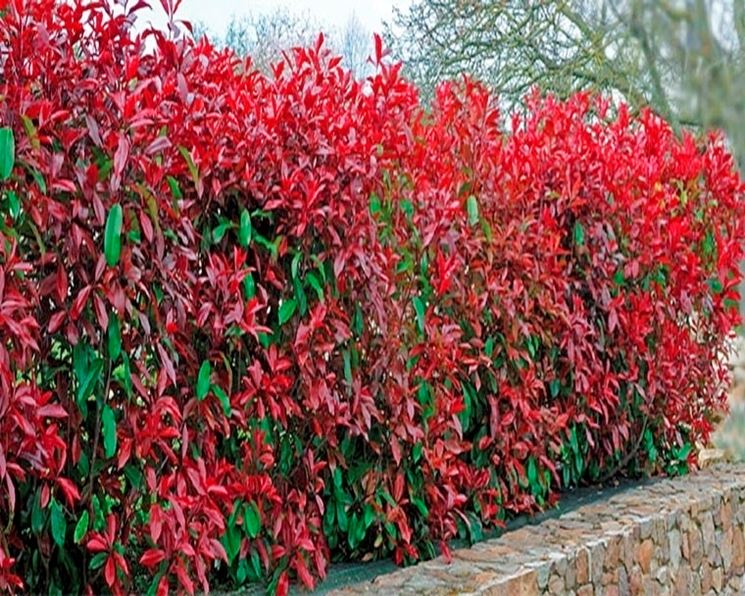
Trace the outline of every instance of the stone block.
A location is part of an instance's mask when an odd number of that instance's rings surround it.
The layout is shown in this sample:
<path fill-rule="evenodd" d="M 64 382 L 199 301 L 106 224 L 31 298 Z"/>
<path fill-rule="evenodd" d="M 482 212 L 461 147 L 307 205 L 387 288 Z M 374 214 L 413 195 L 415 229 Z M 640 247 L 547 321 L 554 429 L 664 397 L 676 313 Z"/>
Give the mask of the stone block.
<path fill-rule="evenodd" d="M 708 562 L 704 561 L 702 564 L 700 571 L 700 579 L 701 591 L 704 593 L 708 592 L 712 587 L 712 570 Z"/>
<path fill-rule="evenodd" d="M 552 574 L 549 580 L 548 587 L 548 593 L 553 596 L 560 596 L 564 594 L 566 590 L 564 579 L 560 575 L 556 574 Z"/>
<path fill-rule="evenodd" d="M 503 596 L 508 594 L 518 596 L 537 596 L 541 593 L 538 588 L 536 573 L 533 569 L 521 573 L 517 573 L 501 579 L 486 586 L 478 592 L 487 596 Z"/>
<path fill-rule="evenodd" d="M 586 548 L 583 547 L 578 550 L 576 556 L 576 582 L 580 585 L 588 583 L 590 580 L 590 551 Z"/>
<path fill-rule="evenodd" d="M 623 542 L 623 536 L 620 534 L 614 534 L 609 537 L 604 556 L 603 567 L 605 571 L 611 571 L 616 569 L 621 563 L 621 558 Z"/>
<path fill-rule="evenodd" d="M 725 573 L 729 572 L 732 566 L 734 555 L 734 550 L 733 546 L 734 538 L 734 532 L 731 526 L 728 530 L 723 533 L 719 547 L 719 552 L 721 555 L 722 566 Z"/>
<path fill-rule="evenodd" d="M 702 531 L 697 526 L 692 526 L 689 530 L 687 534 L 690 568 L 695 571 L 699 569 L 702 561 L 704 552 L 703 547 Z"/>
<path fill-rule="evenodd" d="M 701 522 L 701 528 L 703 544 L 703 553 L 709 553 L 711 547 L 715 546 L 715 527 L 713 518 L 713 514 L 709 511 L 702 513 L 700 518 Z"/>
<path fill-rule="evenodd" d="M 635 559 L 644 574 L 649 574 L 651 570 L 652 558 L 654 554 L 655 546 L 651 538 L 645 540 L 637 547 L 636 552 Z"/>
<path fill-rule="evenodd" d="M 732 502 L 730 500 L 726 500 L 722 505 L 720 514 L 721 518 L 721 523 L 722 529 L 726 531 L 730 527 L 732 526 L 733 520 Z"/>
<path fill-rule="evenodd" d="M 714 568 L 711 573 L 712 579 L 711 587 L 718 593 L 722 591 L 723 585 L 724 574 L 721 568 Z M 703 585 L 702 588 L 703 591 Z"/>
<path fill-rule="evenodd" d="M 637 565 L 635 565 L 629 574 L 629 580 L 630 594 L 633 596 L 638 596 L 644 593 L 644 577 L 640 567 Z"/>
<path fill-rule="evenodd" d="M 681 536 L 679 530 L 673 529 L 668 532 L 668 555 L 667 559 L 671 567 L 676 570 L 680 564 L 682 554 L 681 549 Z"/>
<path fill-rule="evenodd" d="M 590 552 L 590 564 L 591 582 L 595 585 L 600 585 L 602 580 L 605 545 L 605 540 L 597 540 L 587 544 Z"/>
<path fill-rule="evenodd" d="M 733 529 L 733 555 L 732 564 L 734 569 L 739 571 L 745 568 L 745 535 L 743 534 L 743 530 L 741 526 L 735 526 Z"/>

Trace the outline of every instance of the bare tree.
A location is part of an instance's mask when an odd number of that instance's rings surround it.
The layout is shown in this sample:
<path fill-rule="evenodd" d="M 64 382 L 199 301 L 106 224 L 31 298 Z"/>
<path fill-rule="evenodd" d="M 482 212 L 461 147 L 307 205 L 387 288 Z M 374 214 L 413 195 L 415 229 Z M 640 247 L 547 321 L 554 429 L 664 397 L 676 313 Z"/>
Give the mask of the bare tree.
<path fill-rule="evenodd" d="M 229 47 L 242 56 L 250 56 L 255 67 L 265 72 L 269 72 L 271 64 L 281 59 L 283 51 L 296 46 L 308 46 L 314 43 L 322 28 L 310 15 L 293 13 L 283 8 L 279 8 L 269 12 L 252 14 L 243 17 L 233 16 L 224 33 L 216 36 L 209 35 L 217 45 Z M 368 58 L 372 51 L 372 35 L 363 25 L 354 13 L 341 29 L 331 30 L 326 43 L 328 47 L 342 56 L 344 65 L 358 77 L 363 77 L 370 73 Z M 206 33 L 204 26 L 197 24 L 194 37 L 198 37 Z"/>
<path fill-rule="evenodd" d="M 270 12 L 250 14 L 246 16 L 232 16 L 225 33 L 213 37 L 214 43 L 233 49 L 238 55 L 251 57 L 253 65 L 264 72 L 269 72 L 271 65 L 281 59 L 282 52 L 292 47 L 311 45 L 321 29 L 309 14 L 296 14 L 280 7 Z"/>
<path fill-rule="evenodd" d="M 362 24 L 354 12 L 347 21 L 345 26 L 338 35 L 334 35 L 333 43 L 335 48 L 338 44 L 338 49 L 342 55 L 345 66 L 351 70 L 358 77 L 362 77 L 370 73 L 370 64 L 368 59 L 372 52 L 372 35 Z"/>
<path fill-rule="evenodd" d="M 417 0 L 406 10 L 398 10 L 386 33 L 395 54 L 404 61 L 409 73 L 427 92 L 440 80 L 468 73 L 487 81 L 508 107 L 519 103 L 529 88 L 536 85 L 563 96 L 577 89 L 598 89 L 621 97 L 635 109 L 649 104 L 677 128 L 687 126 L 702 130 L 714 126 L 724 130 L 742 165 L 745 161 L 745 99 L 744 57 L 745 53 L 745 0 Z"/>

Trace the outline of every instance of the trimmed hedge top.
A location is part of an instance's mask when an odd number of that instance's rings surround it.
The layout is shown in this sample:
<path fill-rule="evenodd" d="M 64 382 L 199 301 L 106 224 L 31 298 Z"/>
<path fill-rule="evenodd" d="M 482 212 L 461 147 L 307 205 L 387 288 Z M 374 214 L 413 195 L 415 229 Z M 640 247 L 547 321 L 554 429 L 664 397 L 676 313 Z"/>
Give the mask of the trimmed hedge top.
<path fill-rule="evenodd" d="M 0 452 L 0 590 L 168 593 L 262 582 L 282 594 L 295 579 L 312 589 L 331 561 L 391 556 L 400 563 L 432 556 L 456 535 L 477 540 L 483 527 L 554 503 L 560 489 L 618 474 L 681 473 L 696 462 L 695 443 L 706 441 L 726 399 L 726 342 L 738 322 L 737 289 L 745 228 L 743 185 L 720 138 L 676 137 L 666 123 L 648 111 L 636 116 L 582 93 L 564 102 L 535 93 L 504 127 L 489 91 L 471 80 L 443 84 L 427 110 L 376 39 L 376 75 L 356 81 L 322 45 L 294 50 L 266 77 L 228 51 L 150 31 L 136 36 L 130 28 L 143 1 L 124 11 L 101 2 L 7 1 L 0 22 Z"/>

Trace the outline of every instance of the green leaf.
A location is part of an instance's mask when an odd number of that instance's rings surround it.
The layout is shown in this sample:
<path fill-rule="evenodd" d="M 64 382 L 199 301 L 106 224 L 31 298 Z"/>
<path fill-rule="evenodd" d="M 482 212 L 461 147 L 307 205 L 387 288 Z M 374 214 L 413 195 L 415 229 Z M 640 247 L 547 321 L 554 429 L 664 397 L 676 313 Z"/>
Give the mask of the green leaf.
<path fill-rule="evenodd" d="M 537 485 L 538 479 L 537 468 L 535 460 L 532 456 L 528 461 L 527 474 L 528 482 L 532 490 Z"/>
<path fill-rule="evenodd" d="M 421 381 L 418 388 L 417 393 L 417 399 L 420 404 L 425 407 L 432 403 L 431 395 L 428 383 L 425 381 Z"/>
<path fill-rule="evenodd" d="M 102 426 L 104 450 L 106 459 L 113 457 L 116 451 L 117 443 L 117 435 L 116 420 L 114 412 L 110 406 L 104 404 L 102 415 Z"/>
<path fill-rule="evenodd" d="M 223 411 L 226 416 L 231 416 L 232 409 L 229 398 L 225 391 L 220 386 L 216 385 L 211 385 L 211 389 L 213 393 L 217 396 L 223 408 Z"/>
<path fill-rule="evenodd" d="M 302 253 L 298 251 L 294 256 L 291 262 L 291 276 L 293 280 L 297 279 L 298 275 L 299 265 L 302 257 Z"/>
<path fill-rule="evenodd" d="M 580 222 L 576 222 L 573 231 L 574 241 L 577 246 L 583 246 L 585 242 L 585 236 L 584 229 Z"/>
<path fill-rule="evenodd" d="M 109 552 L 101 552 L 93 556 L 90 561 L 89 566 L 91 570 L 95 570 L 103 566 L 109 556 Z"/>
<path fill-rule="evenodd" d="M 468 383 L 463 383 L 463 392 L 464 408 L 459 415 L 459 419 L 464 432 L 469 430 L 473 399 L 471 393 L 472 389 Z"/>
<path fill-rule="evenodd" d="M 139 468 L 134 465 L 126 465 L 123 470 L 124 474 L 128 481 L 131 486 L 136 488 L 142 486 L 143 480 L 143 475 Z"/>
<path fill-rule="evenodd" d="M 336 515 L 338 522 L 339 528 L 343 531 L 341 532 L 346 532 L 348 528 L 348 518 L 344 503 L 341 501 L 336 501 Z"/>
<path fill-rule="evenodd" d="M 123 357 L 121 381 L 127 395 L 127 396 L 131 396 L 133 392 L 133 388 L 131 376 L 131 371 L 130 362 L 127 354 L 124 354 Z"/>
<path fill-rule="evenodd" d="M 172 196 L 177 200 L 183 199 L 183 196 L 179 184 L 177 180 L 171 176 L 167 176 L 167 182 L 169 186 Z"/>
<path fill-rule="evenodd" d="M 210 386 L 211 366 L 209 360 L 204 360 L 199 370 L 196 388 L 196 396 L 199 401 L 203 400 L 206 396 L 209 390 Z"/>
<path fill-rule="evenodd" d="M 482 231 L 487 241 L 491 242 L 493 238 L 493 233 L 491 227 L 486 219 L 481 219 L 481 225 Z"/>
<path fill-rule="evenodd" d="M 418 509 L 422 516 L 426 517 L 430 514 L 424 500 L 418 497 L 414 497 L 410 500 Z"/>
<path fill-rule="evenodd" d="M 31 516 L 31 527 L 33 532 L 38 534 L 42 531 L 45 521 L 44 511 L 41 507 L 40 502 L 40 494 L 41 488 L 34 497 Z"/>
<path fill-rule="evenodd" d="M 234 527 L 228 527 L 224 536 L 223 544 L 225 548 L 228 559 L 228 563 L 232 564 L 238 554 L 239 554 L 241 542 L 241 536 L 239 530 Z"/>
<path fill-rule="evenodd" d="M 256 538 L 258 535 L 261 528 L 261 517 L 257 506 L 253 501 L 245 507 L 245 514 L 246 530 L 251 538 Z"/>
<path fill-rule="evenodd" d="M 256 290 L 255 283 L 252 274 L 248 273 L 243 281 L 244 297 L 249 300 L 255 296 Z"/>
<path fill-rule="evenodd" d="M 8 191 L 7 195 L 8 201 L 9 212 L 12 218 L 15 220 L 18 218 L 21 209 L 21 205 L 16 192 L 12 191 Z"/>
<path fill-rule="evenodd" d="M 716 294 L 723 292 L 723 285 L 719 278 L 715 277 L 707 280 L 707 284 L 712 292 Z"/>
<path fill-rule="evenodd" d="M 298 278 L 294 278 L 293 283 L 295 299 L 298 305 L 300 312 L 301 316 L 305 316 L 307 312 L 307 297 L 301 282 Z"/>
<path fill-rule="evenodd" d="M 477 542 L 483 539 L 483 526 L 478 516 L 473 513 L 469 513 L 468 517 L 469 521 L 468 525 L 470 537 L 472 542 Z"/>
<path fill-rule="evenodd" d="M 103 361 L 99 359 L 96 359 L 79 386 L 77 394 L 77 402 L 80 407 L 91 395 L 100 376 L 103 369 Z"/>
<path fill-rule="evenodd" d="M 413 271 L 414 265 L 413 258 L 409 252 L 404 250 L 403 255 L 398 264 L 396 268 L 396 273 L 404 273 Z"/>
<path fill-rule="evenodd" d="M 179 146 L 178 148 L 182 156 L 186 162 L 190 173 L 194 183 L 197 185 L 199 181 L 199 173 L 197 168 L 194 162 L 190 152 L 183 146 Z"/>
<path fill-rule="evenodd" d="M 97 495 L 93 495 L 91 499 L 92 510 L 93 514 L 93 520 L 92 529 L 100 532 L 106 527 L 105 513 L 104 509 L 101 504 L 99 497 Z"/>
<path fill-rule="evenodd" d="M 426 308 L 422 299 L 419 295 L 413 298 L 413 303 L 417 318 L 417 326 L 421 334 L 424 334 L 425 328 L 425 316 Z"/>
<path fill-rule="evenodd" d="M 256 548 L 252 548 L 251 551 L 251 558 L 250 556 L 251 568 L 254 579 L 253 581 L 260 581 L 263 576 L 263 569 L 261 561 L 260 556 Z"/>
<path fill-rule="evenodd" d="M 4 127 L 0 129 L 0 180 L 7 180 L 12 172 L 15 161 L 15 143 L 12 128 Z"/>
<path fill-rule="evenodd" d="M 370 212 L 372 215 L 376 215 L 381 212 L 382 208 L 380 198 L 374 193 L 370 195 Z"/>
<path fill-rule="evenodd" d="M 269 251 L 273 259 L 276 259 L 278 256 L 279 246 L 282 242 L 283 236 L 278 236 L 271 242 L 267 239 L 261 235 L 257 233 L 253 237 L 255 241 Z"/>
<path fill-rule="evenodd" d="M 109 317 L 108 332 L 108 349 L 110 360 L 116 361 L 121 353 L 121 337 L 119 321 L 117 316 L 114 314 Z"/>
<path fill-rule="evenodd" d="M 118 203 L 113 205 L 108 215 L 106 223 L 104 241 L 104 251 L 107 264 L 111 267 L 115 266 L 119 261 L 121 250 L 122 207 Z"/>
<path fill-rule="evenodd" d="M 258 333 L 259 342 L 264 349 L 268 349 L 272 342 L 272 335 L 264 333 Z"/>
<path fill-rule="evenodd" d="M 359 337 L 362 335 L 364 323 L 364 316 L 358 302 L 355 307 L 355 312 L 353 317 L 352 326 L 354 332 L 357 337 Z"/>
<path fill-rule="evenodd" d="M 418 442 L 413 446 L 412 451 L 412 456 L 414 463 L 417 463 L 421 458 L 423 450 L 423 444 L 420 442 Z"/>
<path fill-rule="evenodd" d="M 469 226 L 470 224 L 472 226 L 477 224 L 479 220 L 479 208 L 477 200 L 474 195 L 470 195 L 467 200 L 467 208 Z"/>
<path fill-rule="evenodd" d="M 75 544 L 79 544 L 87 532 L 88 530 L 89 518 L 89 514 L 87 510 L 84 510 L 79 519 L 75 527 L 74 532 L 74 540 Z"/>
<path fill-rule="evenodd" d="M 716 242 L 714 236 L 709 229 L 706 234 L 702 243 L 702 249 L 704 257 L 708 257 L 715 254 L 716 248 Z"/>
<path fill-rule="evenodd" d="M 67 525 L 64 512 L 56 499 L 52 498 L 50 506 L 51 526 L 51 531 L 53 540 L 59 547 L 63 547 L 65 543 Z"/>
<path fill-rule="evenodd" d="M 688 456 L 692 450 L 693 446 L 690 442 L 686 441 L 678 450 L 677 455 L 678 459 L 683 460 L 687 459 Z"/>
<path fill-rule="evenodd" d="M 570 445 L 575 453 L 579 451 L 579 447 L 578 438 L 575 425 L 571 430 L 569 439 Z"/>
<path fill-rule="evenodd" d="M 344 376 L 345 380 L 350 387 L 353 381 L 351 361 L 351 355 L 349 349 L 343 351 L 344 372 Z"/>
<path fill-rule="evenodd" d="M 323 290 L 322 286 L 317 276 L 313 272 L 309 272 L 306 276 L 308 282 L 312 288 L 316 292 L 319 301 L 323 302 L 324 297 Z"/>
<path fill-rule="evenodd" d="M 47 193 L 47 186 L 45 180 L 43 176 L 39 171 L 32 167 L 27 165 L 26 167 L 36 183 L 42 193 L 46 195 Z"/>
<path fill-rule="evenodd" d="M 293 315 L 296 309 L 296 301 L 293 299 L 290 299 L 283 301 L 279 309 L 279 324 L 282 325 L 290 319 Z"/>
<path fill-rule="evenodd" d="M 33 123 L 32 119 L 25 115 L 21 115 L 21 117 L 25 132 L 30 141 L 33 148 L 39 151 L 40 147 L 40 141 L 38 135 L 38 131 Z"/>
<path fill-rule="evenodd" d="M 645 431 L 643 436 L 647 452 L 648 458 L 651 463 L 655 463 L 657 459 L 657 451 L 656 447 L 654 443 L 654 437 L 650 429 L 648 427 Z"/>
<path fill-rule="evenodd" d="M 212 231 L 212 237 L 213 243 L 219 243 L 224 236 L 227 230 L 234 226 L 229 220 L 221 219 L 221 223 L 215 227 Z"/>
<path fill-rule="evenodd" d="M 252 228 L 251 220 L 249 212 L 244 208 L 240 216 L 239 239 L 240 245 L 244 247 L 248 246 L 251 240 Z"/>
<path fill-rule="evenodd" d="M 358 519 L 356 514 L 352 514 L 351 518 L 349 520 L 349 530 L 347 536 L 348 543 L 350 548 L 354 549 L 357 545 L 357 533 Z"/>

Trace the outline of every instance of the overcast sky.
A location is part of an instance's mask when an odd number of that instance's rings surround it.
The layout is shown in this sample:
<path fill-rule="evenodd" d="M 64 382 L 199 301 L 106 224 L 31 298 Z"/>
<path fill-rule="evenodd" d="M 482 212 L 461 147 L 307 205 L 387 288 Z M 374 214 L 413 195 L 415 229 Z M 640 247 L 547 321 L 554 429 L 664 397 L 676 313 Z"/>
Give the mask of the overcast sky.
<path fill-rule="evenodd" d="M 224 32 L 232 15 L 269 12 L 280 6 L 301 15 L 310 15 L 321 27 L 331 29 L 341 29 L 353 14 L 369 32 L 382 32 L 382 21 L 391 20 L 393 5 L 402 8 L 408 6 L 410 0 L 183 0 L 177 16 L 185 20 L 204 23 L 211 33 L 220 35 Z M 151 1 L 156 15 L 152 21 L 156 23 L 163 22 L 159 18 L 163 13 L 158 1 Z"/>

